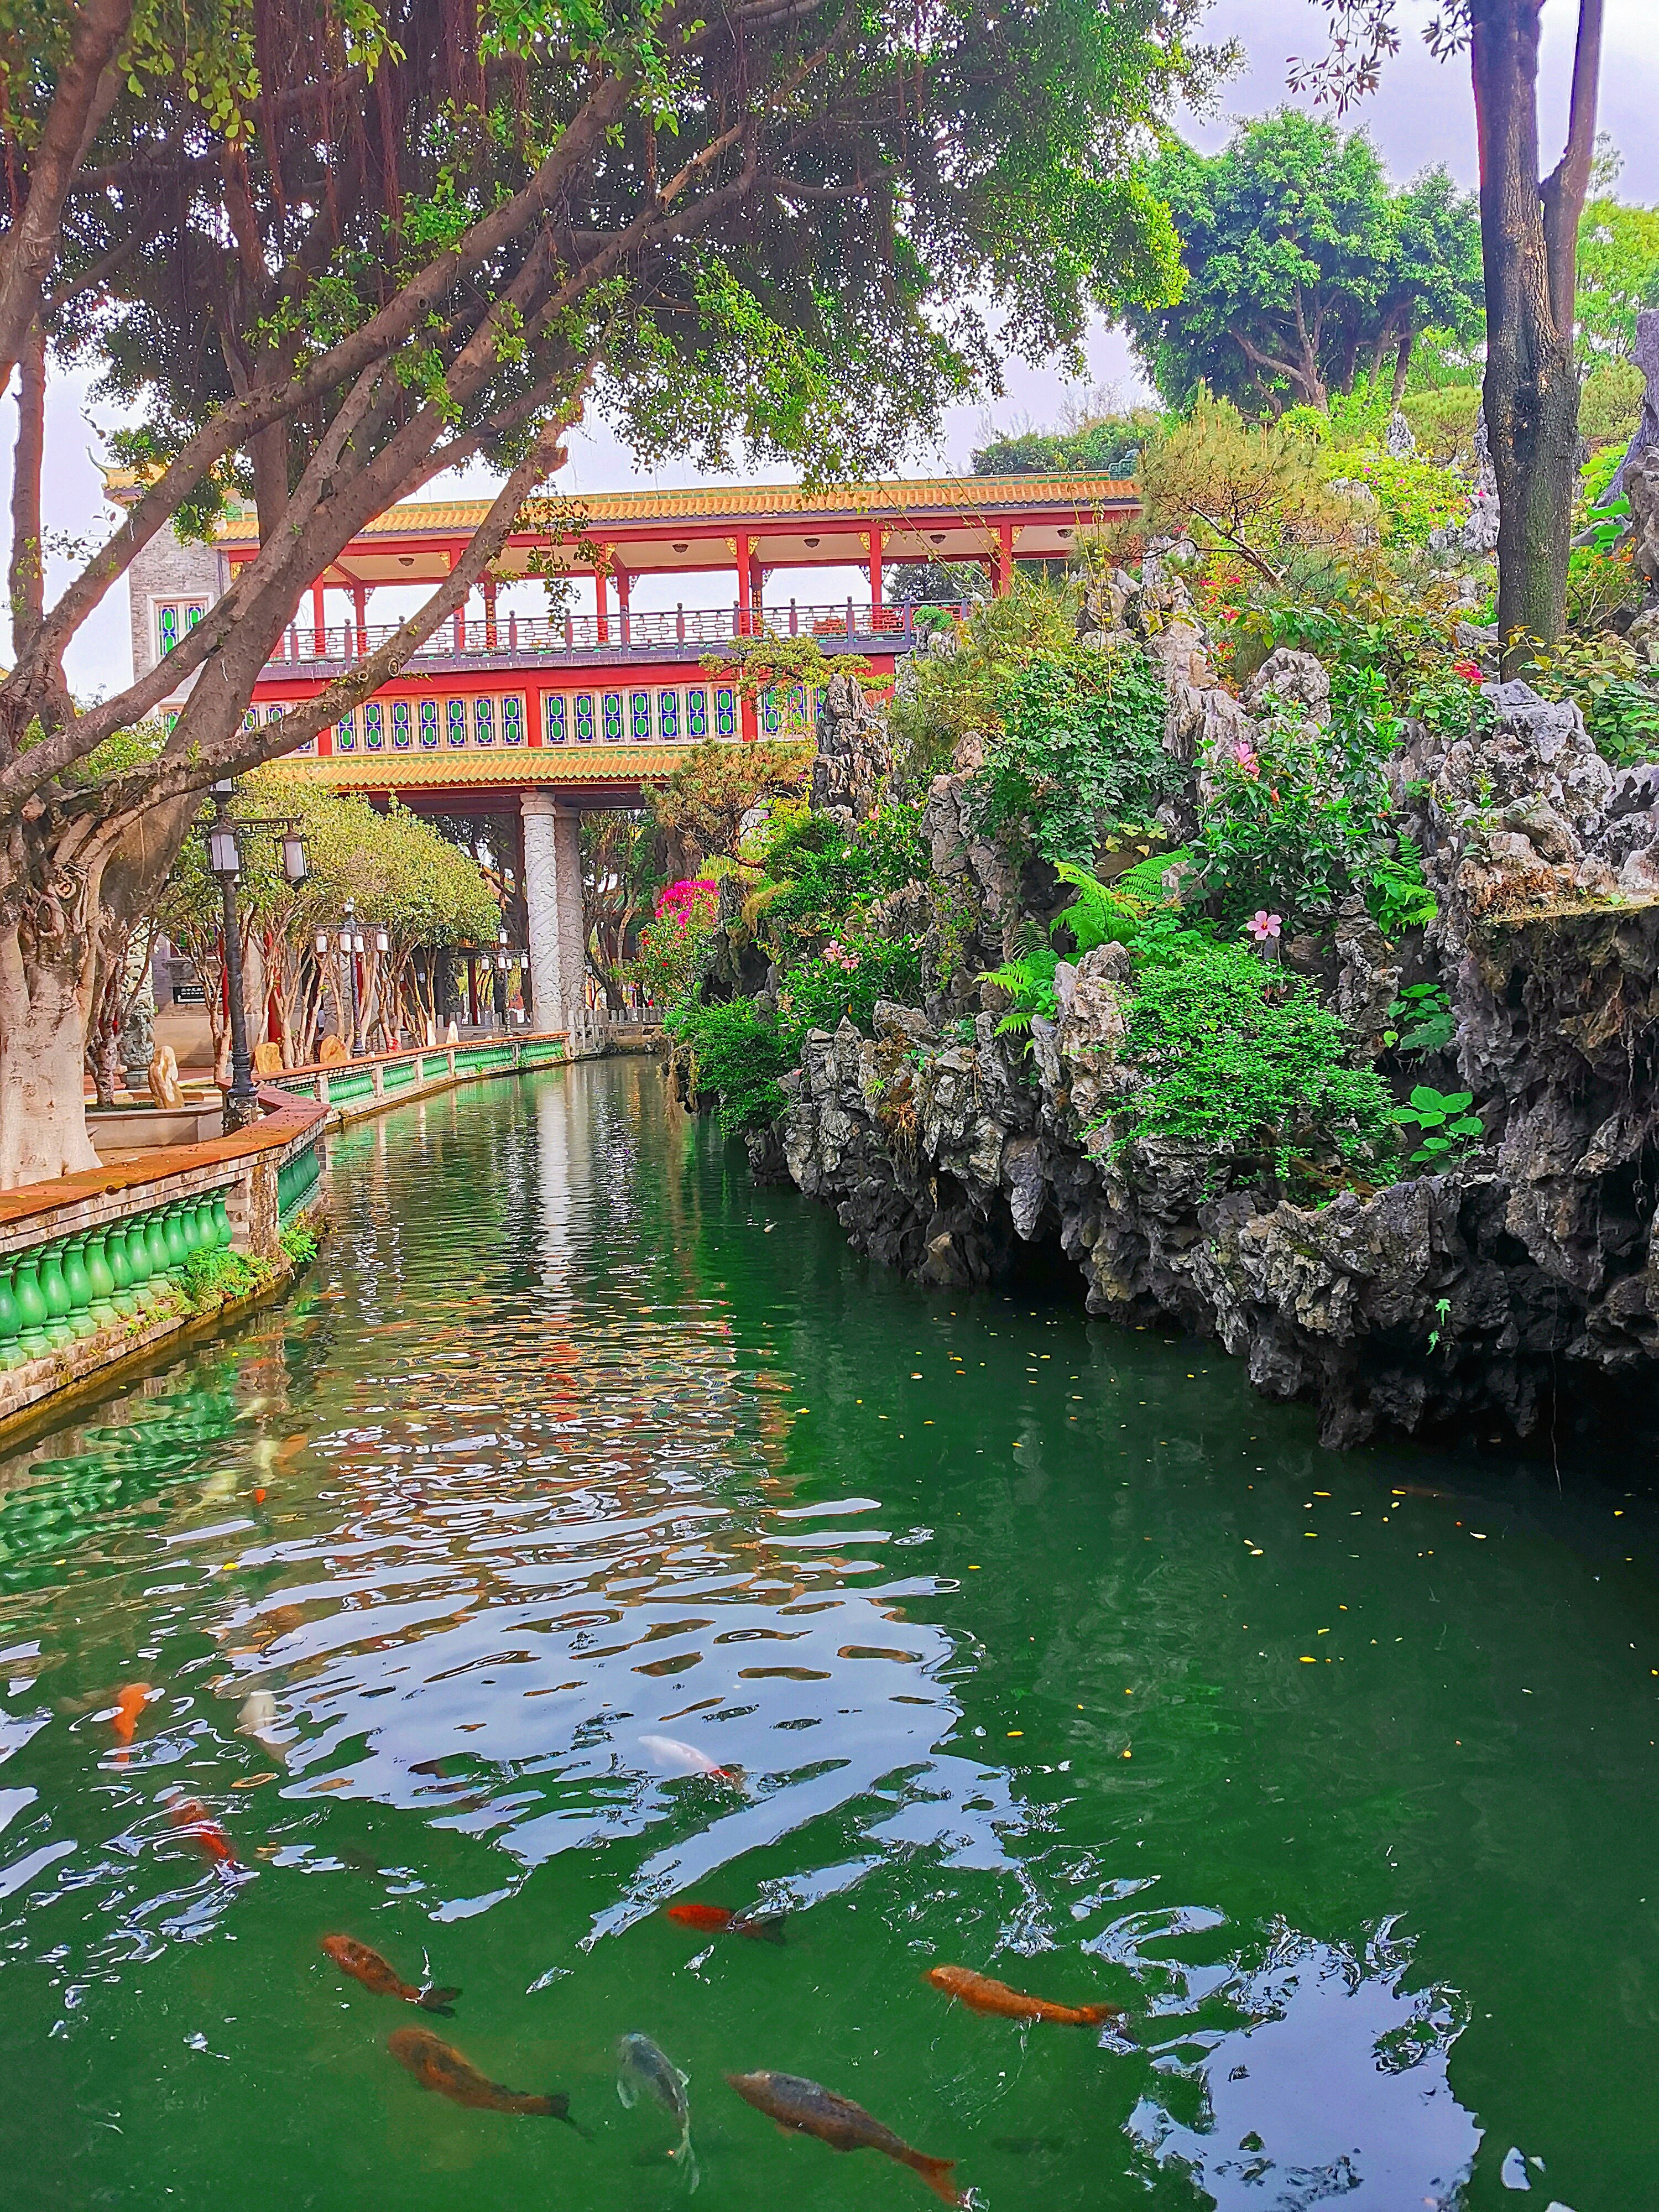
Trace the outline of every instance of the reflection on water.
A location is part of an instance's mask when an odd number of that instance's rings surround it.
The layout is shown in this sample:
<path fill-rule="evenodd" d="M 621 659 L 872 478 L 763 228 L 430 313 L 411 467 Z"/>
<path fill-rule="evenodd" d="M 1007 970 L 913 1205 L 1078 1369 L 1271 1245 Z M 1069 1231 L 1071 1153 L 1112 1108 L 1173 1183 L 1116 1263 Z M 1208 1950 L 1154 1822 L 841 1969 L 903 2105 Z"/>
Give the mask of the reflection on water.
<path fill-rule="evenodd" d="M 0 2051 L 17 2094 L 0 2136 L 17 2173 L 73 2167 L 79 2203 L 159 2203 L 179 2184 L 246 2203 L 248 2160 L 273 2178 L 273 2201 L 519 2203 L 528 2191 L 577 2208 L 672 2201 L 678 2177 L 607 2088 L 617 2038 L 649 2031 L 690 2075 L 704 2191 L 736 2206 L 913 2201 L 914 2178 L 782 2140 L 730 2099 L 721 2073 L 756 2066 L 803 2071 L 866 2102 L 880 2118 L 958 2161 L 981 2205 L 1300 2207 L 1340 2199 L 1368 2212 L 1458 2203 L 1486 2168 L 1481 2126 L 1455 2082 L 1461 2045 L 1498 2003 L 1486 1922 L 1463 1929 L 1477 1847 L 1399 1716 L 1460 1688 L 1514 1642 L 1509 1592 L 1486 1592 L 1376 1512 L 1380 1469 L 1312 1453 L 1302 1415 L 1260 1407 L 1194 1355 L 1087 1327 L 1071 1307 L 930 1302 L 848 1258 L 832 1221 L 759 1189 L 642 1062 L 423 1103 L 337 1145 L 336 1231 L 311 1279 L 283 1305 L 0 1461 Z M 450 2032 L 494 2078 L 557 2085 L 596 2139 L 562 2141 L 421 2096 L 385 2054 L 386 2002 L 345 1984 L 318 1956 L 331 1929 L 463 1990 Z M 922 1969 L 959 1961 L 1061 2001 L 1127 2006 L 1128 2033 L 990 2021 L 923 1985 Z M 700 1936 L 664 1918 L 676 1899 L 787 1911 L 781 1947 Z M 1440 1607 L 1462 1576 L 1457 1614 L 1482 1656 L 1448 1648 L 1443 1609 L 1420 1650 L 1385 1606 Z M 1480 1741 L 1481 1722 L 1433 1718 L 1434 1761 Z M 1344 1515 L 1341 1549 L 1297 1548 L 1316 1512 Z M 1570 1580 L 1559 1531 L 1544 1532 L 1529 1572 Z"/>

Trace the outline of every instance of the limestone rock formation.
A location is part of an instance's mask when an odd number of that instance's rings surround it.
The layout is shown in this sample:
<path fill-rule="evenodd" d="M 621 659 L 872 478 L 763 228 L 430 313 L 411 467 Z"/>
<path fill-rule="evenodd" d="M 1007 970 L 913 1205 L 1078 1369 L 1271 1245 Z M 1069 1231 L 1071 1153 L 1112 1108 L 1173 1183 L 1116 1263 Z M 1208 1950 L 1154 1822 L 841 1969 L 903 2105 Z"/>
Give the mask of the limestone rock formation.
<path fill-rule="evenodd" d="M 892 767 L 885 718 L 874 708 L 854 678 L 838 673 L 830 678 L 817 720 L 817 753 L 813 763 L 811 801 L 813 809 L 839 815 L 849 822 L 866 817 L 874 809 Z"/>

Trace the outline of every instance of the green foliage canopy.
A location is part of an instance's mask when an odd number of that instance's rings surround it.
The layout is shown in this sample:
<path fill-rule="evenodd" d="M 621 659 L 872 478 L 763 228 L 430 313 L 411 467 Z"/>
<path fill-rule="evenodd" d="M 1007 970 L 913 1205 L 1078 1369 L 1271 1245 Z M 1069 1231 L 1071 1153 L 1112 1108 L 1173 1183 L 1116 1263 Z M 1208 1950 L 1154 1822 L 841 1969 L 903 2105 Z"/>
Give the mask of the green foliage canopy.
<path fill-rule="evenodd" d="M 1376 151 L 1361 133 L 1343 136 L 1333 122 L 1288 107 L 1243 126 L 1224 151 L 1206 158 L 1178 140 L 1169 143 L 1151 172 L 1151 183 L 1170 202 L 1181 237 L 1186 288 L 1174 304 L 1131 307 L 1127 320 L 1139 352 L 1166 402 L 1186 406 L 1202 383 L 1250 412 L 1291 399 L 1323 408 L 1332 390 L 1349 391 L 1362 364 L 1372 371 L 1427 325 L 1471 333 L 1479 327 L 1481 282 L 1478 221 L 1473 201 L 1456 193 L 1444 170 L 1431 170 L 1404 191 L 1391 191 Z"/>

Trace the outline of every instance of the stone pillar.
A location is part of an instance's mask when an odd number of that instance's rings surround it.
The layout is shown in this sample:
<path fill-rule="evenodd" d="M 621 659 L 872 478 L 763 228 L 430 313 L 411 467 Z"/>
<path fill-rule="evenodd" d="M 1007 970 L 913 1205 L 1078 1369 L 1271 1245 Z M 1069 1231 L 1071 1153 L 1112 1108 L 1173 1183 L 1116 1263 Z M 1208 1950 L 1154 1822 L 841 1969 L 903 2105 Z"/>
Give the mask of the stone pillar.
<path fill-rule="evenodd" d="M 524 879 L 535 1027 L 541 1031 L 563 1027 L 580 1004 L 586 966 L 579 812 L 557 807 L 552 793 L 531 789 L 520 794 L 524 836 Z"/>

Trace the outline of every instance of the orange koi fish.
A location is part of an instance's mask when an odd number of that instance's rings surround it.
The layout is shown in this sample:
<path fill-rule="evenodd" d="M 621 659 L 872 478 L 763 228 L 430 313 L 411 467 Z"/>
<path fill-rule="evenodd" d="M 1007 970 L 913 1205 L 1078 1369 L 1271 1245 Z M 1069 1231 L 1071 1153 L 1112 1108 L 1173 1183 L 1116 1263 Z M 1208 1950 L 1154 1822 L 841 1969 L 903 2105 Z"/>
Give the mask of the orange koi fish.
<path fill-rule="evenodd" d="M 234 1866 L 240 1863 L 223 1830 L 197 1799 L 186 1799 L 175 1802 L 169 1808 L 170 1820 L 214 1863 Z"/>
<path fill-rule="evenodd" d="M 952 2207 L 967 2207 L 970 2199 L 957 2194 L 951 2179 L 955 2161 L 927 2155 L 915 2149 L 857 2104 L 807 2079 L 762 2070 L 750 2075 L 727 2075 L 728 2084 L 748 2103 L 773 2119 L 781 2130 L 811 2135 L 842 2153 L 869 2147 L 916 2172 L 937 2196 Z"/>
<path fill-rule="evenodd" d="M 320 1938 L 320 1948 L 338 1966 L 375 1995 L 390 1996 L 447 2017 L 452 2014 L 453 2001 L 461 1994 L 459 1988 L 412 1985 L 400 1978 L 385 1959 L 371 1948 L 346 1936 L 331 1934 Z"/>
<path fill-rule="evenodd" d="M 1003 1983 L 962 1966 L 941 1966 L 927 1970 L 922 1978 L 941 1991 L 979 2013 L 1024 2021 L 1092 2027 L 1123 2018 L 1123 2008 L 1106 2002 L 1070 2008 L 1016 1990 Z"/>
<path fill-rule="evenodd" d="M 685 1902 L 667 1906 L 665 1917 L 703 1933 L 727 1932 L 781 1945 L 785 1942 L 784 1925 L 787 1915 L 781 1911 L 754 1915 L 694 1902 Z"/>
<path fill-rule="evenodd" d="M 419 2086 L 470 2108 L 522 2116 L 546 2116 L 578 2126 L 569 2115 L 568 2094 L 560 2092 L 543 2095 L 516 2091 L 490 2081 L 453 2048 L 428 2030 L 409 2027 L 395 2031 L 388 2039 L 387 2050 L 414 2077 Z"/>
<path fill-rule="evenodd" d="M 111 1724 L 115 1738 L 125 1746 L 132 1743 L 138 1720 L 152 1692 L 151 1686 L 141 1681 L 123 1685 L 116 1699 L 115 1715 Z"/>

